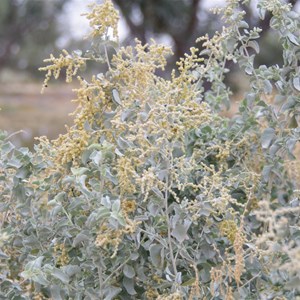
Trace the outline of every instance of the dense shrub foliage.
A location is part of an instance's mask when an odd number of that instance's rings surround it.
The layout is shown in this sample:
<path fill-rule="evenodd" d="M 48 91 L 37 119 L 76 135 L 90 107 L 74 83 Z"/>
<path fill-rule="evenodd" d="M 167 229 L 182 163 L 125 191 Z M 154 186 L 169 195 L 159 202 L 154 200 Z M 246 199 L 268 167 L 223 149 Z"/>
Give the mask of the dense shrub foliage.
<path fill-rule="evenodd" d="M 1 196 L 0 213 L 0 293 L 1 299 L 254 299 L 296 299 L 300 298 L 299 255 L 299 194 L 297 178 L 298 163 L 295 148 L 300 132 L 298 125 L 300 78 L 300 60 L 299 15 L 279 0 L 258 1 L 258 14 L 262 19 L 267 12 L 273 15 L 270 26 L 275 30 L 283 46 L 283 66 L 254 66 L 255 58 L 259 51 L 260 28 L 250 28 L 244 20 L 239 1 L 231 0 L 225 8 L 215 11 L 222 16 L 225 26 L 211 38 L 205 36 L 198 39 L 204 49 L 193 48 L 178 63 L 178 68 L 166 79 L 159 76 L 159 69 L 164 69 L 167 55 L 172 55 L 171 49 L 153 42 L 144 46 L 137 40 L 135 47 L 118 47 L 117 30 L 118 15 L 109 0 L 99 6 L 93 6 L 87 16 L 91 25 L 91 50 L 84 53 L 64 51 L 58 58 L 52 56 L 47 60 L 45 88 L 53 75 L 56 79 L 65 68 L 68 82 L 78 73 L 80 86 L 75 92 L 78 106 L 74 114 L 74 125 L 56 140 L 51 142 L 42 136 L 33 153 L 24 148 L 16 149 L 3 132 L 0 138 L 0 190 Z M 235 64 L 249 76 L 251 84 L 241 104 L 238 114 L 231 119 L 219 116 L 219 111 L 229 103 L 230 91 L 224 82 L 228 62 Z M 107 73 L 83 79 L 83 70 L 91 61 L 107 64 Z"/>

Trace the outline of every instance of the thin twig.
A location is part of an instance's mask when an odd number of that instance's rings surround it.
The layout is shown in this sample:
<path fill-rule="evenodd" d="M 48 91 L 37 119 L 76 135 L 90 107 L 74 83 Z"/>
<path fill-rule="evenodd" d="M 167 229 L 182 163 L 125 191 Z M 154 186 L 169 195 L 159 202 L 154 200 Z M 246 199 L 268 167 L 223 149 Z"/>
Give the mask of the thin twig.
<path fill-rule="evenodd" d="M 173 251 L 172 241 L 171 234 L 171 230 L 170 225 L 171 227 L 170 221 L 168 209 L 169 209 L 168 204 L 168 199 L 169 181 L 169 173 L 170 167 L 168 164 L 168 174 L 166 179 L 165 190 L 165 195 L 164 199 L 165 205 L 165 211 L 167 226 L 168 238 L 168 242 L 171 260 L 174 271 L 174 275 L 176 276 L 177 274 L 177 270 L 176 263 Z"/>
<path fill-rule="evenodd" d="M 130 257 L 128 258 L 117 268 L 107 277 L 103 283 L 103 286 L 109 281 L 111 277 L 121 269 L 130 259 Z"/>
<path fill-rule="evenodd" d="M 20 131 L 14 132 L 4 139 L 5 141 L 8 140 L 15 135 L 22 133 L 26 133 L 25 132 L 24 130 L 18 130 Z"/>

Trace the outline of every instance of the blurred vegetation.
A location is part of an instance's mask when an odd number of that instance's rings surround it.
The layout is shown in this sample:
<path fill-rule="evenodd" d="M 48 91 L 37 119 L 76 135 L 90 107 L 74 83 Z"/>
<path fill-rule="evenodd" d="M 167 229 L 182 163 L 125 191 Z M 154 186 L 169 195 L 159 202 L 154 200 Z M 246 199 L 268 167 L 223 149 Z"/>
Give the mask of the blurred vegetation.
<path fill-rule="evenodd" d="M 70 0 L 55 0 L 47 1 L 25 0 L 1 0 L 0 3 L 0 68 L 25 69 L 32 74 L 37 74 L 37 70 L 44 58 L 56 50 L 56 41 L 61 33 L 59 28 L 58 17 L 64 6 Z"/>
<path fill-rule="evenodd" d="M 25 70 L 35 76 L 42 76 L 37 70 L 41 65 L 44 58 L 48 57 L 50 53 L 55 53 L 59 51 L 57 44 L 58 39 L 64 38 L 60 18 L 64 11 L 65 4 L 73 2 L 76 6 L 76 0 L 53 0 L 49 1 L 31 0 L 0 0 L 0 72 L 5 68 L 16 70 Z M 207 33 L 211 34 L 223 26 L 210 11 L 208 7 L 215 5 L 203 0 L 162 0 L 158 1 L 142 0 L 113 0 L 128 28 L 129 33 L 125 39 L 125 44 L 132 44 L 134 36 L 144 43 L 149 42 L 151 38 L 162 41 L 171 45 L 175 54 L 171 65 L 186 53 L 190 47 L 194 45 L 196 38 Z M 270 14 L 266 14 L 262 21 L 251 7 L 243 6 L 246 13 L 245 19 L 251 28 L 255 26 L 263 28 L 262 51 L 258 59 L 258 64 L 264 63 L 269 64 L 280 62 L 281 47 L 275 34 L 269 31 Z M 74 45 L 67 45 L 68 49 L 79 47 L 79 42 L 72 41 L 72 37 L 67 38 Z M 297 0 L 288 0 L 293 6 L 297 5 Z"/>
<path fill-rule="evenodd" d="M 175 54 L 173 58 L 173 62 L 178 61 L 195 43 L 196 38 L 207 33 L 211 35 L 217 30 L 220 30 L 222 26 L 222 21 L 209 11 L 209 7 L 215 6 L 214 1 L 210 2 L 202 0 L 138 0 L 130 0 L 126 1 L 120 0 L 113 0 L 120 11 L 130 31 L 130 34 L 127 42 L 132 41 L 132 37 L 136 37 L 146 44 L 153 36 L 156 40 L 160 38 L 169 39 Z M 266 13 L 264 20 L 260 19 L 256 9 L 252 9 L 251 6 L 242 4 L 242 9 L 246 12 L 245 19 L 250 28 L 257 27 L 262 28 L 262 38 L 261 43 L 262 49 L 265 49 L 258 58 L 257 64 L 271 64 L 281 62 L 281 58 L 282 48 L 275 33 L 270 30 L 270 13 Z M 289 0 L 285 1 L 295 7 L 298 0 Z"/>
<path fill-rule="evenodd" d="M 69 100 L 73 97 L 70 88 L 66 89 L 64 84 L 56 85 L 45 95 L 40 94 L 42 82 L 41 77 L 45 75 L 37 70 L 43 63 L 43 59 L 49 56 L 49 53 L 61 51 L 57 46 L 57 42 L 62 34 L 59 19 L 68 0 L 53 0 L 49 1 L 29 0 L 0 0 L 0 105 L 2 109 L 0 113 L 0 128 L 6 130 L 10 133 L 20 132 L 13 137 L 16 144 L 33 147 L 34 137 L 46 134 L 53 138 L 65 130 L 64 125 L 70 122 L 68 115 L 73 107 Z"/>

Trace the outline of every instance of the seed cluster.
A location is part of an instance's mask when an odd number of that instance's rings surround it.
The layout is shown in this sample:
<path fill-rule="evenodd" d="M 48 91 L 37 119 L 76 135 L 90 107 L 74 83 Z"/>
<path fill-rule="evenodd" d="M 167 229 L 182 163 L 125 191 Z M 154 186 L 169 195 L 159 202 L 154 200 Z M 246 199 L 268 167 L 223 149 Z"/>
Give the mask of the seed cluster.
<path fill-rule="evenodd" d="M 86 60 L 76 54 L 72 55 L 66 50 L 62 50 L 62 54 L 60 54 L 58 58 L 55 58 L 53 54 L 50 55 L 50 58 L 44 60 L 44 62 L 48 64 L 46 67 L 39 68 L 40 71 L 44 71 L 47 72 L 45 78 L 43 87 L 42 92 L 44 91 L 44 88 L 48 86 L 48 83 L 52 76 L 56 79 L 60 76 L 61 70 L 65 68 L 66 70 L 66 82 L 70 83 L 71 81 L 72 83 L 72 78 L 76 75 L 79 69 L 85 65 Z"/>
<path fill-rule="evenodd" d="M 111 1 L 105 0 L 102 5 L 98 5 L 94 4 L 89 7 L 93 10 L 85 15 L 88 20 L 90 20 L 90 26 L 93 30 L 90 35 L 90 36 L 94 38 L 98 36 L 102 37 L 109 35 L 109 29 L 112 29 L 112 35 L 114 38 L 118 38 L 118 26 L 119 16 L 118 12 L 114 7 Z"/>

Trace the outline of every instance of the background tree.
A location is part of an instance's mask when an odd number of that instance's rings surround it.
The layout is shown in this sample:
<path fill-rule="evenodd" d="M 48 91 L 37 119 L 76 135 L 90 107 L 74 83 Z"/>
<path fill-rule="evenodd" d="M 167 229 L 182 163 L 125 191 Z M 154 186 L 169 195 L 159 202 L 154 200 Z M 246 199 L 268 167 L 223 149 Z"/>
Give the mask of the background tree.
<path fill-rule="evenodd" d="M 32 0 L 0 0 L 0 7 L 0 68 L 6 67 L 17 68 L 23 68 L 27 67 L 29 71 L 36 71 L 43 58 L 48 56 L 50 52 L 55 51 L 55 42 L 59 35 L 58 20 L 59 14 L 62 10 L 64 6 L 69 0 L 36 1 Z"/>
<path fill-rule="evenodd" d="M 133 36 L 140 39 L 144 43 L 148 41 L 153 37 L 158 38 L 159 36 L 166 35 L 171 38 L 171 42 L 175 56 L 172 58 L 176 61 L 183 56 L 194 43 L 196 38 L 207 33 L 212 33 L 216 30 L 220 29 L 222 24 L 216 18 L 213 14 L 208 11 L 206 2 L 202 0 L 132 0 L 125 1 L 120 0 L 113 0 L 119 9 L 130 31 L 130 40 Z M 263 20 L 259 18 L 257 11 L 247 4 L 242 4 L 242 9 L 246 12 L 245 19 L 250 27 L 260 27 L 263 31 L 262 48 L 272 49 L 271 56 L 269 51 L 263 51 L 259 58 L 259 63 L 265 62 L 269 64 L 273 63 L 280 59 L 281 55 L 281 48 L 275 38 L 270 37 L 269 24 L 271 16 L 267 11 Z M 291 3 L 294 8 L 298 0 L 289 0 L 285 2 Z"/>

